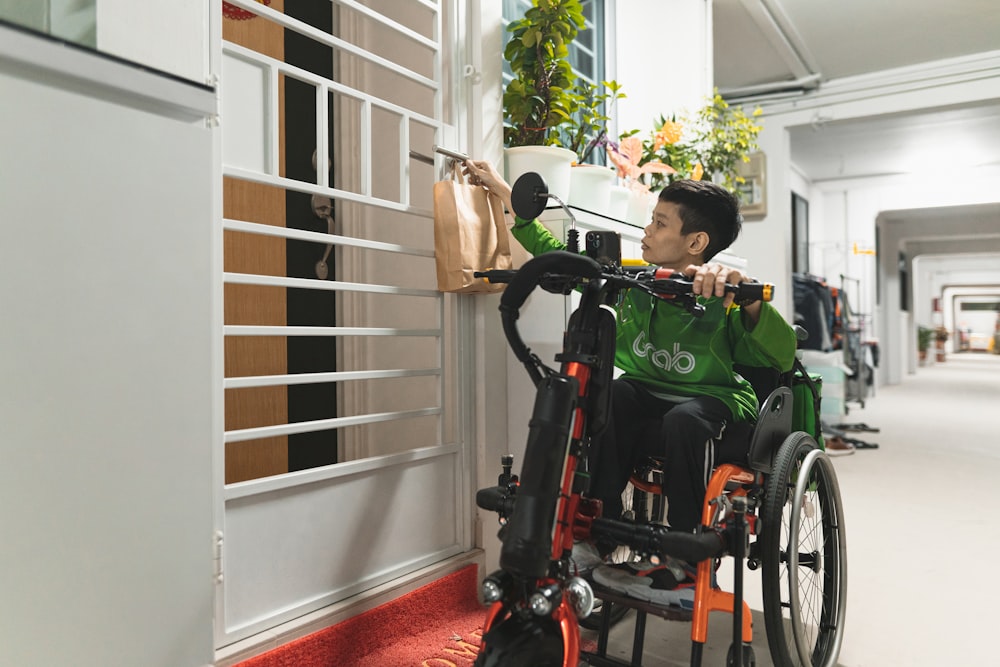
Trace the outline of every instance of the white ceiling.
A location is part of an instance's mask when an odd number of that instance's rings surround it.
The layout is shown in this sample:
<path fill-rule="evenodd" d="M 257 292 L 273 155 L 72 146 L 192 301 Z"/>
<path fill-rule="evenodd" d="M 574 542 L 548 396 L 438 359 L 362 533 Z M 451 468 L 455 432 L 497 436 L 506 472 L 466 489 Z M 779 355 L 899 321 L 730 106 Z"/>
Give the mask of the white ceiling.
<path fill-rule="evenodd" d="M 819 181 L 909 173 L 930 167 L 949 171 L 1000 163 L 1000 103 L 986 103 L 958 108 L 938 108 L 898 115 L 887 115 L 847 121 L 817 122 L 810 126 L 793 128 L 790 132 L 793 163 L 813 181 Z"/>
<path fill-rule="evenodd" d="M 714 84 L 729 98 L 786 90 L 807 91 L 832 80 L 1000 50 L 1000 0 L 714 0 Z M 846 121 L 818 122 L 811 127 L 796 128 L 791 137 L 792 162 L 812 181 L 912 172 L 915 164 L 946 160 L 950 168 L 1000 163 L 1000 100 L 990 100 L 966 107 L 935 108 L 904 114 Z"/>

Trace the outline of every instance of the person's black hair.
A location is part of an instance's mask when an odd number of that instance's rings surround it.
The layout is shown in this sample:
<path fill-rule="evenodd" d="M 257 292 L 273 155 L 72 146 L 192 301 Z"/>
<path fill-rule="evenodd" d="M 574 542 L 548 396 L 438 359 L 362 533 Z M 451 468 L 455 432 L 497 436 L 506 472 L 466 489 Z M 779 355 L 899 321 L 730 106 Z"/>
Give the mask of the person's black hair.
<path fill-rule="evenodd" d="M 703 258 L 705 262 L 732 245 L 740 234 L 742 223 L 739 198 L 723 187 L 710 181 L 679 180 L 671 183 L 660 192 L 658 200 L 677 204 L 679 215 L 683 223 L 681 233 L 686 234 L 702 231 L 709 235 L 709 242 L 704 252 Z"/>

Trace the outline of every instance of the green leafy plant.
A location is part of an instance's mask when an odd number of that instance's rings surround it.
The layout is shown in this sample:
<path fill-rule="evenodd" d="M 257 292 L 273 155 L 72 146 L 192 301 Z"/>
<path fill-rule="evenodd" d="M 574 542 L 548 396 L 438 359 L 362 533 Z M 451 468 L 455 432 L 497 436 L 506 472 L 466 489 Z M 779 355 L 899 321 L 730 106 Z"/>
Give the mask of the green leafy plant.
<path fill-rule="evenodd" d="M 751 116 L 747 116 L 741 107 L 731 107 L 716 91 L 710 103 L 703 107 L 698 113 L 694 124 L 697 129 L 693 144 L 705 172 L 709 174 L 721 174 L 728 189 L 735 191 L 738 184 L 744 183 L 745 179 L 738 174 L 738 163 L 749 162 L 749 154 L 758 148 L 756 138 L 762 128 L 753 121 L 753 117 L 759 116 L 762 112 L 758 107 Z"/>
<path fill-rule="evenodd" d="M 928 327 L 918 326 L 917 331 L 917 343 L 918 351 L 923 352 L 927 352 L 929 349 L 931 340 L 934 335 L 934 330 Z"/>
<path fill-rule="evenodd" d="M 504 57 L 510 64 L 514 79 L 506 87 L 503 96 L 504 122 L 504 142 L 509 147 L 539 145 L 558 145 L 559 137 L 552 129 L 570 120 L 574 99 L 569 95 L 575 78 L 568 60 L 568 46 L 585 24 L 582 6 L 579 0 L 534 0 L 533 7 L 528 10 L 523 18 L 514 21 L 507 27 L 512 36 L 505 47 Z"/>
<path fill-rule="evenodd" d="M 596 147 L 604 145 L 608 134 L 608 127 L 615 102 L 626 97 L 617 81 L 602 81 L 599 86 L 584 80 L 579 80 L 569 91 L 568 119 L 556 128 L 556 144 L 575 152 L 579 163 L 587 162 Z"/>

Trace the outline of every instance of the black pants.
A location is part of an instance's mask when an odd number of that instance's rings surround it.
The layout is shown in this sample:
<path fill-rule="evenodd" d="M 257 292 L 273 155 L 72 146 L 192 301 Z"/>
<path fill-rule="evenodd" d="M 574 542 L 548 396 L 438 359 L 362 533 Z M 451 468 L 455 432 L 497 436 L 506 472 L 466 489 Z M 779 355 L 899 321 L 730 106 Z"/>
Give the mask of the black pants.
<path fill-rule="evenodd" d="M 636 464 L 651 455 L 665 458 L 664 490 L 668 503 L 667 521 L 674 530 L 691 531 L 700 524 L 707 479 L 706 469 L 706 442 L 721 437 L 710 450 L 714 460 L 708 462 L 709 467 L 728 462 L 745 462 L 751 425 L 734 421 L 730 409 L 719 400 L 711 397 L 701 397 L 677 403 L 655 397 L 641 383 L 618 378 L 612 384 L 612 408 L 607 427 L 592 443 L 590 496 L 603 501 L 605 517 L 618 518 L 622 511 L 621 495 Z"/>

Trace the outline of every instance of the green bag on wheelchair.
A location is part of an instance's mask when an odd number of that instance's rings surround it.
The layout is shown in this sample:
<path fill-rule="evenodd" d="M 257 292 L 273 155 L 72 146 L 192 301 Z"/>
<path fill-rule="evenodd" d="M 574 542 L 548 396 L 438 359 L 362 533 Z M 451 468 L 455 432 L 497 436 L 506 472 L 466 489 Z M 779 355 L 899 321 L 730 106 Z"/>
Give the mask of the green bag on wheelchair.
<path fill-rule="evenodd" d="M 816 441 L 821 449 L 825 450 L 825 444 L 822 437 L 821 410 L 822 379 L 820 375 L 807 372 L 800 366 L 795 369 L 792 381 L 793 405 L 792 426 L 794 431 L 802 431 L 810 434 Z"/>

